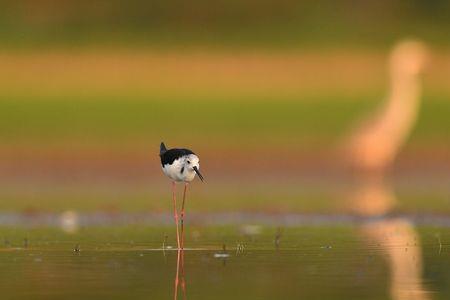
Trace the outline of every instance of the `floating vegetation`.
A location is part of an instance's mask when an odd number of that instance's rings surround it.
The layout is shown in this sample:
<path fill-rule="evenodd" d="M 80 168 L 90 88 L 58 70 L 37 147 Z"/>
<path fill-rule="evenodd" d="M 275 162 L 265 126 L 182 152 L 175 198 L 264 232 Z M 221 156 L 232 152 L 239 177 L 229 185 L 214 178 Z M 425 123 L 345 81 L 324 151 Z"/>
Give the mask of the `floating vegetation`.
<path fill-rule="evenodd" d="M 238 256 L 244 254 L 246 247 L 244 243 L 239 242 L 238 244 L 237 242 L 236 251 L 236 256 Z"/>
<path fill-rule="evenodd" d="M 283 230 L 282 229 L 281 227 L 278 227 L 276 232 L 274 240 L 275 248 L 278 250 L 280 246 L 280 242 L 282 235 Z"/>

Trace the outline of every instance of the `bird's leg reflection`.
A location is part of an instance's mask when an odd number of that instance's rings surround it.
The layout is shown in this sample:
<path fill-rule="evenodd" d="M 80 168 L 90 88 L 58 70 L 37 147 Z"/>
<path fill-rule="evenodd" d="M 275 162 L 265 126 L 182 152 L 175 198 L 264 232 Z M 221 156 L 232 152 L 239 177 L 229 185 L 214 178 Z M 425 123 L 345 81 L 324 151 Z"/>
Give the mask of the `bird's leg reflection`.
<path fill-rule="evenodd" d="M 385 255 L 391 271 L 391 295 L 394 300 L 427 300 L 431 297 L 423 287 L 422 282 L 422 253 L 420 239 L 415 230 L 413 224 L 402 218 L 393 218 L 385 217 L 379 221 L 364 223 L 360 229 L 362 233 L 369 243 L 376 243 L 386 255 Z M 366 180 L 356 188 L 352 190 L 352 194 L 350 198 L 354 203 L 353 209 L 361 215 L 373 217 L 386 216 L 389 212 L 396 202 L 396 197 L 390 188 L 379 177 L 370 179 L 366 177 Z"/>
<path fill-rule="evenodd" d="M 183 299 L 186 300 L 186 285 L 185 280 L 184 263 L 184 249 L 182 249 L 181 252 L 181 257 L 180 274 L 180 281 L 183 295 Z"/>
<path fill-rule="evenodd" d="M 177 262 L 176 273 L 174 283 L 174 300 L 178 300 L 178 287 L 180 284 L 183 296 L 183 299 L 187 299 L 186 294 L 186 285 L 185 281 L 184 264 L 184 250 L 182 249 L 178 249 L 177 252 Z"/>
<path fill-rule="evenodd" d="M 387 255 L 386 258 L 389 264 L 391 271 L 391 285 L 390 290 L 392 298 L 396 300 L 426 300 L 430 299 L 429 295 L 422 285 L 422 254 L 420 240 L 412 224 L 406 220 L 399 218 L 390 219 L 364 225 L 361 229 L 364 235 L 378 244 Z"/>
<path fill-rule="evenodd" d="M 178 292 L 179 276 L 179 272 L 180 254 L 180 249 L 178 249 L 177 254 L 177 262 L 176 273 L 174 283 L 174 300 L 177 300 Z"/>

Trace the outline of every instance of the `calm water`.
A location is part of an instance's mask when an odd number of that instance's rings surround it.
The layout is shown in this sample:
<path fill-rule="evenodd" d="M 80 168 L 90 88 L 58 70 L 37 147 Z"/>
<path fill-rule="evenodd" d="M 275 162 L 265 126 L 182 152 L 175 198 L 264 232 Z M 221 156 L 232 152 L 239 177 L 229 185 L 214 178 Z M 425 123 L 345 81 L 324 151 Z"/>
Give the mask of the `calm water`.
<path fill-rule="evenodd" d="M 186 251 L 180 252 L 169 248 L 174 245 L 174 233 L 171 227 L 163 227 L 132 225 L 88 226 L 71 233 L 66 232 L 56 227 L 20 227 L 2 226 L 0 230 L 3 240 L 0 250 L 0 264 L 1 268 L 0 287 L 3 299 L 173 299 L 177 289 L 179 299 L 307 299 L 450 299 L 450 228 L 415 223 L 403 218 L 388 218 L 358 222 L 313 222 L 299 226 L 257 226 L 253 225 L 201 226 L 190 225 L 187 230 Z"/>

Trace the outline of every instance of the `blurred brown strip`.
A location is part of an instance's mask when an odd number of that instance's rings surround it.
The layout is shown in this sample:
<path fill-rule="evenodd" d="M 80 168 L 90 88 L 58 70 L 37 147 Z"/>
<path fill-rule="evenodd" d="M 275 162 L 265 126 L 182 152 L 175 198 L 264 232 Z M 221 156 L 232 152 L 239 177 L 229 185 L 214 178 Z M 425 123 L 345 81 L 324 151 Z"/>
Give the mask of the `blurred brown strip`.
<path fill-rule="evenodd" d="M 146 180 L 150 178 L 157 178 L 161 176 L 160 164 L 157 156 L 151 156 L 148 152 L 131 149 L 120 151 L 109 151 L 105 149 L 33 149 L 28 148 L 8 149 L 3 148 L 0 154 L 0 178 L 27 178 L 65 180 L 87 180 L 99 178 L 113 178 L 123 180 Z M 350 171 L 340 161 L 337 153 L 332 150 L 306 151 L 296 147 L 284 148 L 269 148 L 244 151 L 240 149 L 210 149 L 202 151 L 202 173 L 211 178 L 229 177 L 236 178 L 255 177 L 253 178 L 268 177 L 281 180 L 294 176 L 323 176 L 327 177 L 340 176 Z M 436 147 L 417 147 L 403 151 L 391 169 L 389 173 L 420 174 L 437 175 L 441 174 L 450 175 L 450 152 L 447 146 Z M 253 154 L 248 156 L 249 151 Z"/>
<path fill-rule="evenodd" d="M 302 92 L 315 94 L 336 91 L 351 93 L 362 91 L 384 89 L 387 78 L 385 71 L 385 57 L 378 53 L 353 50 L 339 50 L 315 52 L 276 52 L 272 53 L 191 51 L 187 53 L 179 52 L 161 52 L 140 50 L 92 49 L 90 50 L 69 50 L 30 52 L 0 52 L 0 87 L 3 92 L 15 92 L 32 91 L 45 94 L 67 91 L 90 92 L 114 92 L 121 91 L 175 93 L 210 93 L 211 91 L 233 93 L 248 92 L 262 94 L 272 92 L 286 94 Z M 427 84 L 431 89 L 450 92 L 448 81 L 450 74 L 450 53 L 442 53 L 434 56 L 432 67 L 428 70 Z M 174 82 L 177 88 L 174 92 Z"/>

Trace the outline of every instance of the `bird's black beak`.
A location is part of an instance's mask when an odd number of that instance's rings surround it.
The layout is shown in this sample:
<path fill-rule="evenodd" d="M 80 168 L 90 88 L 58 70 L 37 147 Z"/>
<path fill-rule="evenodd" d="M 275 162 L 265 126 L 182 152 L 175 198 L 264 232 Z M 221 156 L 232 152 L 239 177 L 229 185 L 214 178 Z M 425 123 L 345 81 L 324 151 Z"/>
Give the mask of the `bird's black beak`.
<path fill-rule="evenodd" d="M 204 181 L 204 179 L 199 170 L 197 167 L 193 167 L 194 170 L 202 182 Z"/>

